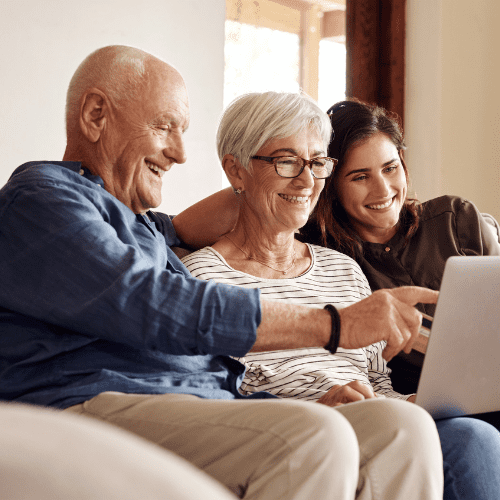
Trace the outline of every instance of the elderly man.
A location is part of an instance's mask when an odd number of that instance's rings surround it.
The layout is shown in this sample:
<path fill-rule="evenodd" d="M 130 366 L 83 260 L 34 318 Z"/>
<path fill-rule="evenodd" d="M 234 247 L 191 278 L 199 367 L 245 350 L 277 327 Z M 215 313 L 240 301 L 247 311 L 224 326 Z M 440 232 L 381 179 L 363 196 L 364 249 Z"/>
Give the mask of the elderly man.
<path fill-rule="evenodd" d="M 130 47 L 112 46 L 97 50 L 79 66 L 70 84 L 67 99 L 67 147 L 62 161 L 31 162 L 18 167 L 0 193 L 0 326 L 0 398 L 48 406 L 101 419 L 138 434 L 186 458 L 245 499 L 268 499 L 437 498 L 442 496 L 442 470 L 440 446 L 434 424 L 425 412 L 410 403 L 372 399 L 333 410 L 320 405 L 278 400 L 263 392 L 244 399 L 238 391 L 244 368 L 228 356 L 242 356 L 248 351 L 325 345 L 340 332 L 340 345 L 349 349 L 387 339 L 387 358 L 402 348 L 410 349 L 421 319 L 413 303 L 436 300 L 435 292 L 415 288 L 378 293 L 339 312 L 343 330 L 333 329 L 328 311 L 261 301 L 258 291 L 194 280 L 170 248 L 179 243 L 169 217 L 150 211 L 160 203 L 162 178 L 172 165 L 187 160 L 182 139 L 189 122 L 188 96 L 183 79 L 173 67 L 147 53 Z"/>

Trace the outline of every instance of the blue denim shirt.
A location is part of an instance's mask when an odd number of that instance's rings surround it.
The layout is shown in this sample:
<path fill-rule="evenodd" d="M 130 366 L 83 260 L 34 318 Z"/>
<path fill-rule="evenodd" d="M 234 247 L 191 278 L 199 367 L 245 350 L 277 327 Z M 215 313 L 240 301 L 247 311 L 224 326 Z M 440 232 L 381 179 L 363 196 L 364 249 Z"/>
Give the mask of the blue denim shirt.
<path fill-rule="evenodd" d="M 186 393 L 208 398 L 239 398 L 238 390 L 244 371 L 243 366 L 227 355 L 243 356 L 253 345 L 261 318 L 260 291 L 206 282 L 193 278 L 169 247 L 179 243 L 169 217 L 159 214 L 137 215 L 105 190 L 102 181 L 75 162 L 31 162 L 18 167 L 0 193 L 0 399 L 65 408 L 83 402 L 104 391 L 151 394 Z"/>

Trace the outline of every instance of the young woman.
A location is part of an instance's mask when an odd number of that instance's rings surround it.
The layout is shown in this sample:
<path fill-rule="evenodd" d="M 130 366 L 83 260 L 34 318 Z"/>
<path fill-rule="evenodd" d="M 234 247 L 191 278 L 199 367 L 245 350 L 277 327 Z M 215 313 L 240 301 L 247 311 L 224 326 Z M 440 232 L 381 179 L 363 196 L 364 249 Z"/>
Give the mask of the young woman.
<path fill-rule="evenodd" d="M 439 289 L 447 257 L 458 255 L 500 255 L 500 243 L 491 219 L 486 220 L 471 202 L 455 196 L 443 196 L 420 204 L 407 196 L 409 175 L 402 153 L 406 147 L 398 123 L 382 108 L 355 101 L 343 101 L 332 106 L 328 112 L 334 131 L 327 153 L 338 160 L 338 165 L 328 182 L 310 221 L 301 231 L 303 239 L 336 249 L 356 259 L 360 264 L 368 278 L 372 289 L 389 288 L 410 284 Z M 420 306 L 421 311 L 433 315 L 435 305 Z"/>
<path fill-rule="evenodd" d="M 359 263 L 373 290 L 409 285 L 417 285 L 439 290 L 447 257 L 463 255 L 500 255 L 500 245 L 493 218 L 486 219 L 470 201 L 454 196 L 444 196 L 421 203 L 408 197 L 408 171 L 402 155 L 405 148 L 403 136 L 397 122 L 382 108 L 357 101 L 341 101 L 328 110 L 334 133 L 328 149 L 329 156 L 338 159 L 338 165 L 328 181 L 309 222 L 301 231 L 300 239 L 335 249 L 352 257 Z M 420 353 L 412 351 L 411 355 L 400 354 L 390 364 L 394 388 L 402 393 L 416 392 L 423 359 Z M 419 304 L 418 309 L 432 316 L 435 310 L 435 304 Z"/>

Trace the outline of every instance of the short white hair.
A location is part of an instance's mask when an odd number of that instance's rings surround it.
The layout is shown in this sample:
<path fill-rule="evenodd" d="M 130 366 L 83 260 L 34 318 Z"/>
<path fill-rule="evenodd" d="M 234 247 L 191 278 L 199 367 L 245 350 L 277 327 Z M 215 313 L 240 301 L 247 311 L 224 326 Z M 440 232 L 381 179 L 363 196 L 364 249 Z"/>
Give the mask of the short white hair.
<path fill-rule="evenodd" d="M 264 92 L 266 93 L 249 93 L 236 98 L 228 107 L 223 114 L 217 132 L 217 145 L 218 155 L 221 162 L 226 153 L 237 157 L 244 168 L 251 172 L 250 160 L 269 140 L 283 138 L 298 134 L 308 127 L 315 127 L 323 140 L 325 152 L 330 141 L 332 129 L 330 121 L 327 114 L 321 110 L 315 101 L 304 93 Z"/>
<path fill-rule="evenodd" d="M 145 61 L 151 55 L 134 47 L 115 45 L 101 48 L 92 53 L 79 65 L 70 82 L 67 93 L 66 104 L 66 128 L 67 132 L 78 123 L 82 96 L 90 88 L 95 87 L 104 92 L 114 103 L 119 105 L 126 100 L 135 100 L 139 97 L 143 81 L 146 74 Z"/>

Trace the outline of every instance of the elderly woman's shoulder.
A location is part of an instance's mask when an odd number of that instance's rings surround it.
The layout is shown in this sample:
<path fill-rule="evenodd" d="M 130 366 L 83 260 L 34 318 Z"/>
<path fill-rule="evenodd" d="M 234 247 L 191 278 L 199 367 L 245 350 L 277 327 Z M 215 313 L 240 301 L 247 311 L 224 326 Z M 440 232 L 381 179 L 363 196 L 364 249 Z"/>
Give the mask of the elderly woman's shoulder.
<path fill-rule="evenodd" d="M 316 260 L 326 261 L 330 261 L 339 264 L 343 263 L 346 264 L 353 264 L 357 267 L 356 261 L 347 255 L 336 250 L 313 244 L 308 244 Z"/>

